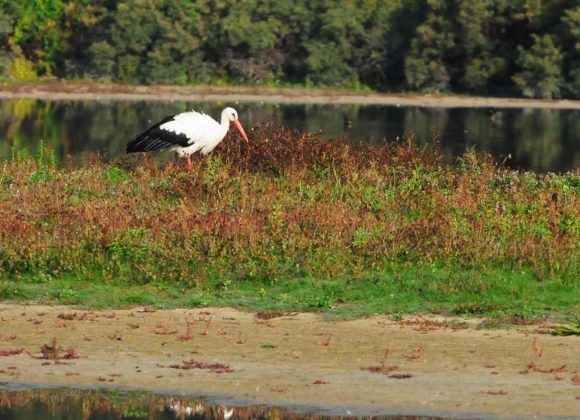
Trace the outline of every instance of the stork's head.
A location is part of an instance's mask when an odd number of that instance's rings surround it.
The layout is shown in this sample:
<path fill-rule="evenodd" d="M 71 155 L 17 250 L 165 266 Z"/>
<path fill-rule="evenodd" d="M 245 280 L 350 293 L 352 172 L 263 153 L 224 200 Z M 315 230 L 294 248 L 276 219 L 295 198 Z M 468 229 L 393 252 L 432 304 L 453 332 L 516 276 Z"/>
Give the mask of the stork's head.
<path fill-rule="evenodd" d="M 241 124 L 238 119 L 238 114 L 236 110 L 230 107 L 226 107 L 222 112 L 222 122 L 225 119 L 232 122 L 236 127 L 243 139 L 247 142 L 248 138 Z"/>
<path fill-rule="evenodd" d="M 237 111 L 234 108 L 228 107 L 224 109 L 222 113 L 222 116 L 225 116 L 228 120 L 232 122 L 236 120 L 238 120 L 238 115 Z"/>

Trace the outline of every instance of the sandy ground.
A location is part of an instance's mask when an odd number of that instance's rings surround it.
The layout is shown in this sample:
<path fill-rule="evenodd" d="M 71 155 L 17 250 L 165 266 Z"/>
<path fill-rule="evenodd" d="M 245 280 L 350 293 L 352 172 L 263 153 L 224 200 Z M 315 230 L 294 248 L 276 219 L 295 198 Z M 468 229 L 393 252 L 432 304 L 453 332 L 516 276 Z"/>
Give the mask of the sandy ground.
<path fill-rule="evenodd" d="M 264 88 L 240 87 L 218 87 L 200 86 L 196 87 L 180 86 L 134 86 L 110 84 L 84 83 L 65 83 L 54 82 L 47 83 L 0 85 L 0 99 L 28 98 L 50 100 L 131 100 L 193 101 L 260 102 L 312 104 L 365 104 L 436 107 L 544 108 L 580 110 L 580 100 L 536 100 L 517 98 L 494 98 L 486 97 L 426 95 L 410 95 L 379 93 L 362 93 L 345 90 Z"/>
<path fill-rule="evenodd" d="M 538 416 L 580 416 L 580 337 L 559 337 L 542 334 L 542 326 L 513 327 L 509 329 L 476 329 L 477 320 L 455 328 L 452 320 L 408 316 L 398 323 L 385 316 L 345 321 L 329 321 L 312 314 L 257 314 L 228 309 L 161 310 L 152 311 L 145 308 L 99 311 L 86 311 L 68 307 L 32 305 L 0 304 L 0 383 L 23 382 L 38 385 L 128 387 L 154 391 L 221 396 L 240 401 L 281 405 L 303 405 L 368 414 L 403 414 L 432 413 L 461 415 Z M 55 338 L 57 354 L 51 350 Z"/>

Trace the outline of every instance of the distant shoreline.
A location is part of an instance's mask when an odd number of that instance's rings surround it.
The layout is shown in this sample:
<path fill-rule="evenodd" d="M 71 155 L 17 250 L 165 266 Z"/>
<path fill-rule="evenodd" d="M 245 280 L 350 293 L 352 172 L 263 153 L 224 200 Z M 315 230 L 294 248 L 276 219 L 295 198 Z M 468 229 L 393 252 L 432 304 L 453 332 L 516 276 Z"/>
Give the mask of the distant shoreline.
<path fill-rule="evenodd" d="M 96 83 L 69 83 L 51 82 L 45 83 L 0 85 L 0 99 L 33 99 L 58 101 L 63 100 L 126 101 L 177 101 L 222 102 L 260 102 L 294 104 L 347 104 L 409 106 L 455 108 L 532 108 L 580 110 L 580 100 L 542 100 L 517 98 L 476 97 L 452 95 L 430 95 L 408 94 L 368 93 L 336 89 L 279 88 L 257 87 L 174 86 L 140 86 Z"/>

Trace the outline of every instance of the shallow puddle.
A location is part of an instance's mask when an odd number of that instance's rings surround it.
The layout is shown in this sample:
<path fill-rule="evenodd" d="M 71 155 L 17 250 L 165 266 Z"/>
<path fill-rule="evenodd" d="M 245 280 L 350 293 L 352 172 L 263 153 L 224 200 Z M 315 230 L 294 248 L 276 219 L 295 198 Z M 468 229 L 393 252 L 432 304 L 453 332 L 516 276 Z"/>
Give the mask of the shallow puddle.
<path fill-rule="evenodd" d="M 148 419 L 146 420 L 185 419 L 304 419 L 308 418 L 325 419 L 360 417 L 362 413 L 346 410 L 329 412 L 319 409 L 303 407 L 286 408 L 263 406 L 234 406 L 209 399 L 183 396 L 175 396 L 138 392 L 91 390 L 57 389 L 46 389 L 10 391 L 0 389 L 0 420 L 29 420 L 33 419 L 56 420 L 77 420 Z M 389 416 L 368 416 L 364 418 L 400 419 L 410 420 L 419 419 L 440 419 L 444 417 L 387 415 Z"/>

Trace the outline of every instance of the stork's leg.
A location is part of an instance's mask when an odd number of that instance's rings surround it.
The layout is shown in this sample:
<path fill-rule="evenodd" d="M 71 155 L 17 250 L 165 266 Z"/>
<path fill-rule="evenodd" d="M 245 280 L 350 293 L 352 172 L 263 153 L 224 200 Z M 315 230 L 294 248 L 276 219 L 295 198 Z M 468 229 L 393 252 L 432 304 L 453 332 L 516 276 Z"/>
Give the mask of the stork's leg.
<path fill-rule="evenodd" d="M 188 169 L 190 169 L 190 171 L 193 167 L 192 161 L 192 157 L 191 154 L 189 154 L 187 155 L 187 159 Z"/>
<path fill-rule="evenodd" d="M 170 160 L 165 163 L 162 167 L 162 171 L 163 173 L 167 173 L 171 172 L 175 170 L 177 163 L 177 167 L 179 167 L 177 160 L 176 162 L 177 154 L 175 153 L 171 153 Z"/>

